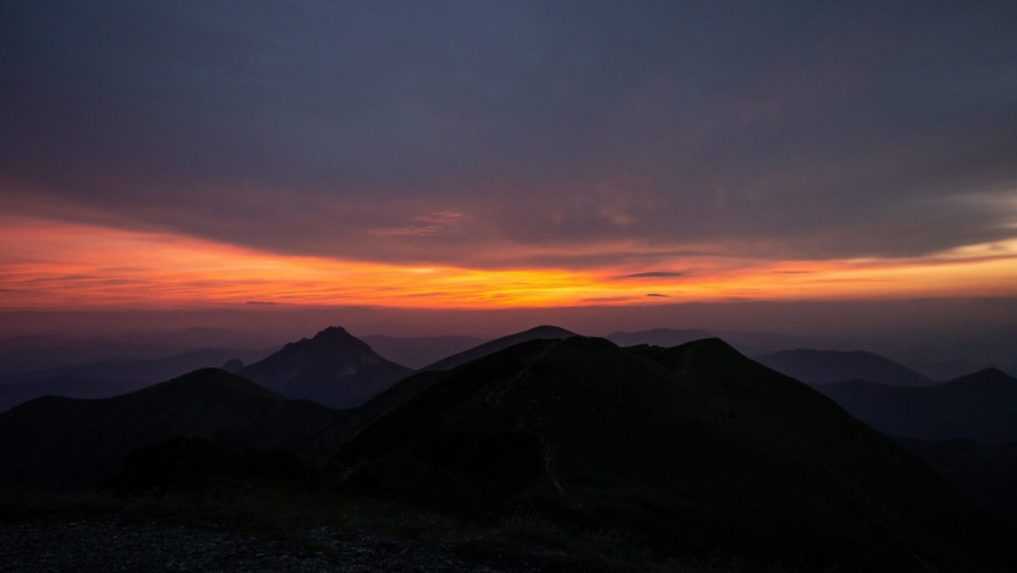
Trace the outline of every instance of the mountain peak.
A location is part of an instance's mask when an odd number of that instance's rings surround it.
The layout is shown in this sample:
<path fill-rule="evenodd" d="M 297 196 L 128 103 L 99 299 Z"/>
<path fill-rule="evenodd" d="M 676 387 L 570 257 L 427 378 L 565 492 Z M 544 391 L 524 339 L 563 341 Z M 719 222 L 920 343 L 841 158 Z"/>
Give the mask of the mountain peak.
<path fill-rule="evenodd" d="M 242 372 L 251 379 L 290 398 L 311 399 L 336 408 L 346 408 L 358 405 L 408 374 L 411 370 L 380 357 L 366 342 L 356 338 L 341 326 L 331 326 L 316 333 L 312 339 L 305 338 L 287 345 L 277 352 L 259 362 L 245 368 Z"/>
<path fill-rule="evenodd" d="M 366 348 L 370 348 L 366 343 L 352 335 L 344 328 L 340 326 L 330 326 L 315 334 L 311 341 L 318 343 L 330 343 L 353 344 Z"/>
<path fill-rule="evenodd" d="M 353 337 L 346 329 L 341 326 L 329 326 L 315 334 L 313 339 L 330 338 L 349 337 Z"/>
<path fill-rule="evenodd" d="M 311 338 L 302 338 L 298 341 L 286 344 L 283 350 L 293 352 L 299 351 L 330 352 L 340 349 L 346 352 L 353 352 L 359 354 L 364 354 L 373 352 L 367 343 L 354 336 L 341 326 L 330 326 L 318 332 Z"/>

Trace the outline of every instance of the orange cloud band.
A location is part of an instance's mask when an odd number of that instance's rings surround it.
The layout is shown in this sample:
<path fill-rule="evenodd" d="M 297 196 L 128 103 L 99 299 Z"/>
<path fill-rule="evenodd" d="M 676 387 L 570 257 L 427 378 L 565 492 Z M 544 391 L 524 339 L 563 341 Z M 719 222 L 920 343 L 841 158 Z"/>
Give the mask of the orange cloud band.
<path fill-rule="evenodd" d="M 667 268 L 695 270 L 691 272 L 650 272 L 645 269 L 619 268 L 567 269 L 541 268 L 482 269 L 357 261 L 275 254 L 169 233 L 142 232 L 54 221 L 0 217 L 0 309 L 159 308 L 215 306 L 255 302 L 298 305 L 356 305 L 419 308 L 493 308 L 646 304 L 737 299 L 779 300 L 932 296 L 1009 296 L 1017 294 L 1017 241 L 967 247 L 929 257 L 889 260 L 779 261 L 713 257 L 669 261 Z"/>

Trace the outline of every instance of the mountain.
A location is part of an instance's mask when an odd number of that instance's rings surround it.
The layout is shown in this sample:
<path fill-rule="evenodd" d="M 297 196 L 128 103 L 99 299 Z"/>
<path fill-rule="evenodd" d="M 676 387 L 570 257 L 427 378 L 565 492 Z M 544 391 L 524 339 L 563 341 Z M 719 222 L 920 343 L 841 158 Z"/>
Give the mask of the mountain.
<path fill-rule="evenodd" d="M 826 567 L 831 559 L 858 560 L 869 568 L 920 569 L 923 561 L 936 562 L 952 547 L 954 531 L 939 528 L 964 505 L 942 479 L 890 441 L 859 422 L 813 389 L 752 361 L 718 339 L 701 340 L 669 349 L 645 346 L 621 348 L 604 339 L 573 337 L 555 340 L 537 339 L 513 345 L 440 374 L 425 384 L 413 376 L 367 404 L 386 399 L 409 383 L 418 386 L 344 446 L 332 465 L 347 489 L 476 512 L 517 510 L 547 513 L 588 528 L 636 531 L 664 551 L 701 552 L 706 555 L 794 556 L 806 570 Z"/>
<path fill-rule="evenodd" d="M 452 354 L 458 353 L 483 343 L 482 339 L 464 336 L 404 337 L 380 335 L 370 335 L 361 338 L 381 355 L 398 363 L 413 368 L 422 368 Z"/>
<path fill-rule="evenodd" d="M 43 396 L 58 396 L 78 398 L 106 398 L 133 391 L 201 368 L 218 366 L 235 357 L 253 358 L 257 359 L 268 355 L 267 351 L 210 348 L 150 359 L 121 358 L 34 371 L 9 373 L 0 377 L 0 411 L 6 410 L 18 404 Z"/>
<path fill-rule="evenodd" d="M 335 408 L 349 408 L 357 406 L 389 387 L 413 371 L 381 357 L 366 343 L 351 335 L 342 327 L 330 327 L 319 332 L 312 338 L 290 343 L 274 354 L 241 370 L 241 375 L 293 399 L 310 399 Z"/>
<path fill-rule="evenodd" d="M 156 445 L 176 437 L 202 437 L 224 446 L 251 448 L 304 450 L 324 428 L 334 425 L 344 415 L 311 402 L 288 400 L 243 378 L 218 369 L 202 369 L 163 383 L 114 398 L 90 400 L 50 397 L 33 400 L 0 415 L 0 449 L 3 453 L 5 468 L 0 479 L 34 486 L 81 487 L 109 478 L 118 471 L 127 455 L 137 449 Z"/>
<path fill-rule="evenodd" d="M 550 325 L 542 325 L 527 330 L 492 340 L 441 360 L 430 365 L 424 370 L 448 370 L 526 341 L 544 339 L 561 339 L 575 336 L 575 333 L 559 327 Z"/>
<path fill-rule="evenodd" d="M 851 380 L 865 380 L 878 383 L 897 386 L 918 386 L 932 384 L 932 380 L 916 371 L 877 354 L 864 351 L 845 351 L 798 349 L 782 351 L 758 357 L 757 360 L 766 366 L 809 384 L 820 385 Z"/>
<path fill-rule="evenodd" d="M 1017 441 L 1017 380 L 997 369 L 990 368 L 967 375 L 946 383 L 920 387 L 899 387 L 864 381 L 849 381 L 817 388 L 855 416 L 888 435 L 933 440 L 964 438 L 983 442 L 1000 443 Z"/>

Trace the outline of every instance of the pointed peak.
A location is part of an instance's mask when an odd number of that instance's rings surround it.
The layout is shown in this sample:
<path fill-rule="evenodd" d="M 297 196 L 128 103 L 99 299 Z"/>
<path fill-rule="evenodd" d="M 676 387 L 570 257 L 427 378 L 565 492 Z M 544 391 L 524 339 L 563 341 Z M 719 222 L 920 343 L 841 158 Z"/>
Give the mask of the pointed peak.
<path fill-rule="evenodd" d="M 352 335 L 344 328 L 340 326 L 330 326 L 315 334 L 312 340 L 323 339 L 352 337 Z"/>

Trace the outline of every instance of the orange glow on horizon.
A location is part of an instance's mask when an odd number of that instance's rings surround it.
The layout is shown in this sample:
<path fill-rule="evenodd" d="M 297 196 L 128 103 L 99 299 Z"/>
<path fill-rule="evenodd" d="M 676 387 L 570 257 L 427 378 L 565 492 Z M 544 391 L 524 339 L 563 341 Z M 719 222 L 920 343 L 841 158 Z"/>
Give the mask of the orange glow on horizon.
<path fill-rule="evenodd" d="M 418 308 L 496 308 L 653 304 L 740 299 L 769 300 L 950 296 L 1017 296 L 1017 242 L 970 246 L 926 258 L 813 261 L 742 260 L 735 257 L 696 257 L 692 273 L 633 276 L 641 269 L 623 268 L 558 269 L 550 268 L 481 269 L 431 264 L 425 265 L 343 260 L 275 254 L 168 233 L 143 232 L 41 220 L 0 218 L 0 309 L 162 308 L 193 307 L 257 303 L 315 306 L 376 306 Z M 690 260 L 673 261 L 674 267 L 689 267 Z"/>

